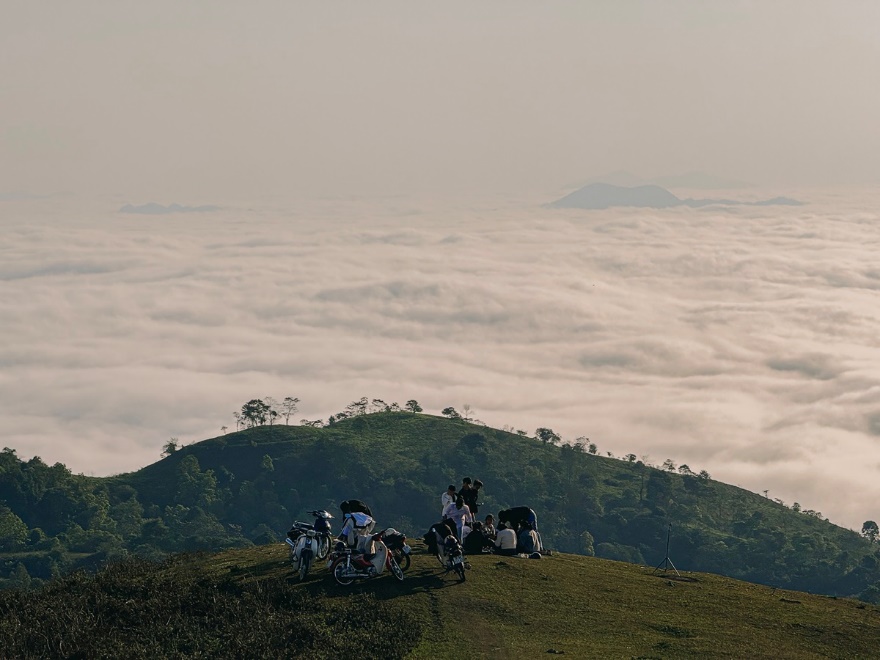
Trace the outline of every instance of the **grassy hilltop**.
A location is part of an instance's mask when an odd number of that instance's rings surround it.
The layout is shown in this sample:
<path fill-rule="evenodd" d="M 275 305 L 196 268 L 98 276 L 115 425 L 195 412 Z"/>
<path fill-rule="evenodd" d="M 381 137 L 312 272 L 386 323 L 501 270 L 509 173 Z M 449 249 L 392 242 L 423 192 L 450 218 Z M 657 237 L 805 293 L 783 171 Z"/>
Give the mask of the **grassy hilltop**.
<path fill-rule="evenodd" d="M 48 466 L 39 459 L 21 462 L 11 450 L 0 453 L 0 525 L 14 531 L 0 551 L 0 582 L 26 584 L 131 554 L 156 559 L 174 552 L 246 547 L 279 540 L 294 518 L 304 519 L 309 508 L 327 508 L 338 515 L 337 503 L 354 496 L 370 503 L 381 525 L 391 525 L 413 536 L 422 533 L 439 515 L 439 493 L 466 474 L 486 482 L 480 515 L 524 503 L 536 509 L 545 542 L 555 550 L 655 566 L 663 557 L 668 525 L 672 525 L 672 554 L 678 568 L 717 573 L 774 586 L 872 600 L 880 596 L 880 546 L 811 513 L 798 512 L 759 495 L 702 476 L 659 469 L 641 463 L 599 456 L 577 447 L 560 446 L 455 419 L 401 412 L 359 415 L 323 428 L 279 425 L 258 427 L 191 444 L 136 472 L 108 478 L 89 478 L 71 474 L 61 465 Z"/>
<path fill-rule="evenodd" d="M 477 556 L 464 584 L 452 575 L 445 576 L 432 556 L 418 554 L 403 584 L 387 575 L 350 588 L 339 588 L 322 565 L 301 585 L 292 580 L 284 545 L 276 544 L 210 555 L 182 556 L 164 565 L 125 563 L 109 567 L 95 576 L 77 574 L 52 583 L 42 591 L 0 591 L 0 639 L 4 639 L 3 657 L 336 657 L 356 650 L 374 657 L 451 658 L 469 657 L 670 658 L 874 658 L 880 641 L 880 609 L 872 604 L 775 589 L 709 574 L 684 573 L 682 581 L 633 564 L 562 554 L 538 560 Z"/>

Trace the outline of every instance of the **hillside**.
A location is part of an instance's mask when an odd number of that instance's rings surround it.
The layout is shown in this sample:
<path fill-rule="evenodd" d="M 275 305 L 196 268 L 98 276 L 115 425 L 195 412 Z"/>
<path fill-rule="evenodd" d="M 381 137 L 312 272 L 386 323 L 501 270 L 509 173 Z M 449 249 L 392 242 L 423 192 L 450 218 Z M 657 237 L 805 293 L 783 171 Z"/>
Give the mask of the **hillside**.
<path fill-rule="evenodd" d="M 337 503 L 352 496 L 369 502 L 382 525 L 391 525 L 413 536 L 422 533 L 439 515 L 439 493 L 466 474 L 486 482 L 480 515 L 524 503 L 536 509 L 545 543 L 556 550 L 651 565 L 662 561 L 667 532 L 672 525 L 671 556 L 680 569 L 714 572 L 754 582 L 833 595 L 857 595 L 873 601 L 880 592 L 880 563 L 875 543 L 821 519 L 813 512 L 796 512 L 780 503 L 684 470 L 684 474 L 589 453 L 584 447 L 560 446 L 458 420 L 411 413 L 389 412 L 357 416 L 324 428 L 279 425 L 258 427 L 189 445 L 139 472 L 103 479 L 72 475 L 61 466 L 47 466 L 37 459 L 22 463 L 9 451 L 0 455 L 0 501 L 6 501 L 6 524 L 15 530 L 15 541 L 0 548 L 0 577 L 18 585 L 130 554 L 158 559 L 170 552 L 241 547 L 280 540 L 293 518 L 304 519 L 308 510 L 316 507 L 338 512 Z"/>
<path fill-rule="evenodd" d="M 880 608 L 855 601 L 774 589 L 708 574 L 689 573 L 676 580 L 632 564 L 571 555 L 556 555 L 539 560 L 475 556 L 466 583 L 444 575 L 433 557 L 418 553 L 404 583 L 386 576 L 349 588 L 338 587 L 322 566 L 301 585 L 292 581 L 283 545 L 272 545 L 211 555 L 181 557 L 164 565 L 129 563 L 115 565 L 93 577 L 79 575 L 57 581 L 40 591 L 0 593 L 0 634 L 9 657 L 243 657 L 337 657 L 354 649 L 370 649 L 371 656 L 425 658 L 543 657 L 547 655 L 613 658 L 836 658 L 873 657 L 880 642 Z M 65 603 L 65 617 L 51 616 L 60 601 Z"/>

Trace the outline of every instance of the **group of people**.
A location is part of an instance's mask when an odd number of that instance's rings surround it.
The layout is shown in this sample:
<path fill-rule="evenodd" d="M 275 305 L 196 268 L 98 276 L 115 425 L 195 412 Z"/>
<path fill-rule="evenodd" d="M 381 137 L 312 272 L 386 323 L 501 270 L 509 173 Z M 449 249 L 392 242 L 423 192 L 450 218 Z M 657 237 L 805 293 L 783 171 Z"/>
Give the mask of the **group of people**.
<path fill-rule="evenodd" d="M 495 517 L 489 513 L 482 522 L 475 517 L 481 504 L 478 500 L 483 484 L 479 479 L 472 481 L 471 477 L 464 477 L 461 488 L 457 493 L 454 485 L 449 485 L 446 491 L 441 495 L 442 513 L 442 521 L 461 543 L 465 554 L 477 554 L 488 552 L 509 556 L 523 554 L 540 556 L 542 545 L 537 529 L 537 518 L 533 510 L 527 507 L 517 507 L 499 512 L 499 525 L 495 526 Z"/>

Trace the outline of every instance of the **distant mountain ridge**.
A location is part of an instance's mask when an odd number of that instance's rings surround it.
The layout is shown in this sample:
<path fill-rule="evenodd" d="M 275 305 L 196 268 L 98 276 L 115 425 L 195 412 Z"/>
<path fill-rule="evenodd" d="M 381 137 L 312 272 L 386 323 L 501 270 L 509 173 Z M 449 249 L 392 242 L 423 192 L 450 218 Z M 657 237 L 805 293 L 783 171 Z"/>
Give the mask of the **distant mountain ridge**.
<path fill-rule="evenodd" d="M 600 182 L 588 184 L 550 204 L 552 208 L 572 208 L 590 210 L 598 210 L 619 207 L 626 207 L 664 209 L 678 206 L 699 207 L 719 205 L 767 206 L 772 205 L 802 205 L 800 201 L 785 197 L 776 197 L 767 200 L 753 201 L 744 201 L 725 199 L 682 199 L 660 186 L 651 184 L 647 185 L 623 186 Z"/>

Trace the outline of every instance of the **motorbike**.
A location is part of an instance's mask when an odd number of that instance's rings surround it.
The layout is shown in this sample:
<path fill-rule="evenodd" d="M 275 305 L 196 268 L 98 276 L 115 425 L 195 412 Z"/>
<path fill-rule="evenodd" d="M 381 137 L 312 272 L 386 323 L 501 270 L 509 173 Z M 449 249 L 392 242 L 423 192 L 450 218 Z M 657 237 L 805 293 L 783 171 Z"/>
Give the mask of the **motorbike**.
<path fill-rule="evenodd" d="M 384 541 L 384 535 L 389 530 L 384 530 L 376 534 L 359 538 L 356 550 L 349 547 L 342 541 L 338 542 L 335 550 L 328 562 L 328 567 L 337 583 L 343 586 L 349 586 L 356 580 L 370 579 L 381 575 L 386 568 L 400 581 L 405 580 L 403 571 Z"/>
<path fill-rule="evenodd" d="M 315 510 L 308 513 L 316 518 L 313 524 L 295 521 L 285 539 L 290 549 L 290 560 L 298 574 L 300 581 L 304 581 L 315 558 L 322 560 L 328 556 L 330 551 L 331 529 L 329 521 L 334 516 L 323 510 Z"/>
<path fill-rule="evenodd" d="M 445 539 L 442 549 L 445 559 L 444 563 L 445 571 L 444 575 L 450 572 L 454 572 L 458 575 L 460 583 L 466 580 L 465 570 L 471 567 L 465 558 L 463 553 L 462 546 L 454 536 L 450 536 Z"/>
<path fill-rule="evenodd" d="M 400 567 L 402 571 L 406 572 L 410 566 L 411 562 L 411 548 L 406 542 L 406 536 L 402 533 L 392 528 L 386 529 L 383 538 L 385 544 L 391 552 L 393 557 Z"/>

